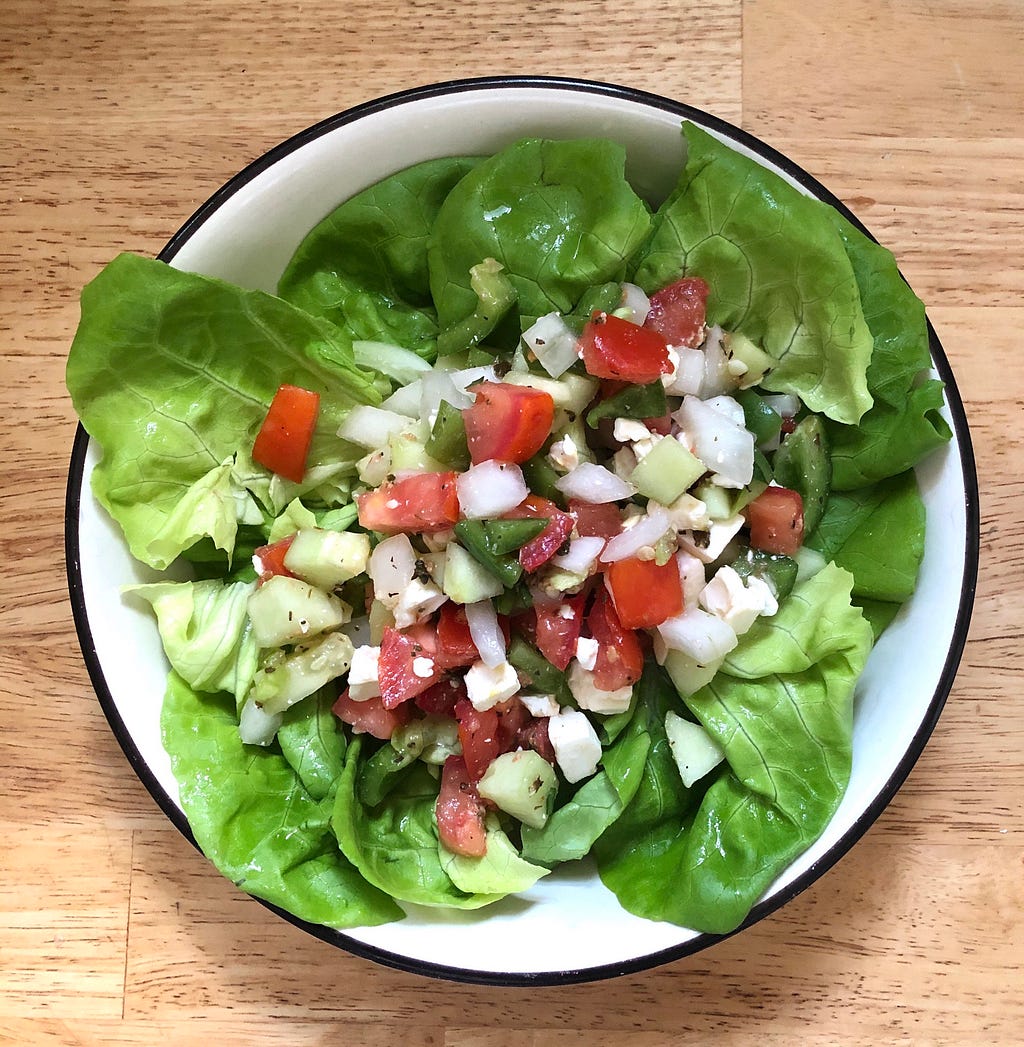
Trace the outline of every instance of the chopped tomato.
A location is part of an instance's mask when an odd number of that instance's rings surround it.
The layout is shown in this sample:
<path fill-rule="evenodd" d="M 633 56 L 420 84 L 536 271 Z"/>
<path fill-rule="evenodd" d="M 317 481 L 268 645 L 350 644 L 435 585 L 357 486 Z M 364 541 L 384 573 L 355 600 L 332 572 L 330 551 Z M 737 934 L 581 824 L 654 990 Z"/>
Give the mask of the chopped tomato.
<path fill-rule="evenodd" d="M 518 699 L 514 697 L 495 706 L 499 721 L 498 734 L 500 749 L 502 753 L 513 751 L 520 746 L 520 737 L 521 733 L 533 718 L 527 709 Z"/>
<path fill-rule="evenodd" d="M 659 333 L 673 346 L 695 348 L 703 342 L 706 317 L 706 303 L 709 293 L 707 282 L 698 277 L 687 277 L 678 280 L 652 295 L 650 301 L 650 311 L 645 321 L 645 327 Z"/>
<path fill-rule="evenodd" d="M 746 514 L 750 529 L 750 543 L 754 547 L 770 553 L 788 556 L 793 556 L 802 545 L 804 532 L 804 518 L 802 498 L 798 491 L 778 486 L 770 486 L 747 506 Z"/>
<path fill-rule="evenodd" d="M 432 632 L 428 629 L 402 632 L 387 626 L 383 632 L 378 668 L 379 683 L 384 707 L 393 709 L 431 687 L 444 676 L 444 670 L 435 662 L 436 642 L 432 642 Z"/>
<path fill-rule="evenodd" d="M 585 368 L 592 376 L 623 381 L 635 384 L 648 384 L 657 380 L 670 368 L 666 339 L 657 332 L 609 314 L 595 313 L 584 329 L 581 339 L 582 354 Z"/>
<path fill-rule="evenodd" d="M 276 575 L 291 577 L 296 577 L 284 564 L 284 558 L 295 537 L 294 534 L 271 544 L 257 548 L 254 552 L 253 557 L 254 566 L 257 570 L 259 584 Z"/>
<path fill-rule="evenodd" d="M 644 423 L 652 432 L 664 436 L 670 435 L 672 428 L 672 421 L 671 414 L 666 414 L 658 417 L 642 419 Z"/>
<path fill-rule="evenodd" d="M 459 700 L 466 699 L 466 687 L 462 677 L 446 677 L 412 698 L 412 704 L 427 714 L 454 718 L 454 709 Z M 406 705 L 398 708 L 407 708 Z"/>
<path fill-rule="evenodd" d="M 443 531 L 451 527 L 459 520 L 459 505 L 454 472 L 431 472 L 409 475 L 386 483 L 374 490 L 356 496 L 360 525 L 369 530 L 390 534 L 402 532 L 414 533 Z"/>
<path fill-rule="evenodd" d="M 252 457 L 258 463 L 273 472 L 293 482 L 300 483 L 305 473 L 306 463 L 319 411 L 320 394 L 296 386 L 282 384 L 274 395 L 268 413 L 254 442 Z"/>
<path fill-rule="evenodd" d="M 470 857 L 482 857 L 486 852 L 486 840 L 483 805 L 475 785 L 468 772 L 465 758 L 458 756 L 449 756 L 444 763 L 435 811 L 440 842 L 449 852 Z"/>
<path fill-rule="evenodd" d="M 467 698 L 458 702 L 455 707 L 455 715 L 458 725 L 458 733 L 469 776 L 474 782 L 480 779 L 492 761 L 501 753 L 500 721 L 499 713 L 494 708 L 482 711 L 475 708 Z"/>
<path fill-rule="evenodd" d="M 550 433 L 554 416 L 554 403 L 550 394 L 544 391 L 508 383 L 483 382 L 473 387 L 476 401 L 462 412 L 471 460 L 475 465 L 490 459 L 514 463 L 524 462 L 539 451 Z"/>
<path fill-rule="evenodd" d="M 621 532 L 622 518 L 619 508 L 613 503 L 594 504 L 571 498 L 568 504 L 569 513 L 574 517 L 578 534 L 582 537 L 600 537 L 607 540 Z"/>
<path fill-rule="evenodd" d="M 531 719 L 519 732 L 518 739 L 522 748 L 534 750 L 552 765 L 556 763 L 556 756 L 549 735 L 549 721 L 545 718 Z"/>
<path fill-rule="evenodd" d="M 587 616 L 586 624 L 591 637 L 598 641 L 599 647 L 594 669 L 594 683 L 599 689 L 612 691 L 636 682 L 642 673 L 644 655 L 636 632 L 623 626 L 616 612 L 610 596 L 605 588 L 601 587 L 596 590 L 593 604 Z"/>
<path fill-rule="evenodd" d="M 470 630 L 464 606 L 449 601 L 442 605 L 437 624 L 437 645 L 436 660 L 439 665 L 446 669 L 469 666 L 479 659 L 479 653 Z"/>
<path fill-rule="evenodd" d="M 384 706 L 380 697 L 371 698 L 364 701 L 356 701 L 350 698 L 347 687 L 337 699 L 332 708 L 334 715 L 343 722 L 351 726 L 355 734 L 367 733 L 378 739 L 385 740 L 390 739 L 395 729 L 409 722 L 411 715 L 411 709 L 407 704 L 394 709 L 389 709 Z"/>
<path fill-rule="evenodd" d="M 535 571 L 557 553 L 571 533 L 574 525 L 573 517 L 559 509 L 553 502 L 540 496 L 531 494 L 516 508 L 505 514 L 506 519 L 548 519 L 548 524 L 542 532 L 521 547 L 519 554 L 519 561 L 525 571 L 530 572 Z"/>
<path fill-rule="evenodd" d="M 615 610 L 623 627 L 628 629 L 651 628 L 681 613 L 683 609 L 683 594 L 680 573 L 674 556 L 661 566 L 654 560 L 644 560 L 637 557 L 629 557 L 611 563 L 604 569 L 605 584 L 611 595 Z"/>
<path fill-rule="evenodd" d="M 536 621 L 535 641 L 538 649 L 550 663 L 563 672 L 575 654 L 577 642 L 580 637 L 586 594 L 581 594 L 554 605 L 537 605 L 535 609 Z"/>

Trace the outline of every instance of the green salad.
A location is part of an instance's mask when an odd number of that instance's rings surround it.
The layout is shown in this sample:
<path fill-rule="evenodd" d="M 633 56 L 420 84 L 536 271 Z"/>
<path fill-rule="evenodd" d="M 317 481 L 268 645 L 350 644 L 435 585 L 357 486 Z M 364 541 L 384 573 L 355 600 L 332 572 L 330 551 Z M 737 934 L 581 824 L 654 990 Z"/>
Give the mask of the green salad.
<path fill-rule="evenodd" d="M 66 379 L 82 424 L 102 450 L 91 487 L 139 561 L 168 575 L 123 595 L 154 614 L 170 667 L 160 724 L 189 824 L 204 854 L 237 885 L 307 921 L 341 929 L 400 920 L 408 904 L 473 909 L 526 890 L 561 864 L 588 858 L 629 913 L 716 934 L 734 930 L 781 871 L 820 836 L 840 803 L 851 772 L 854 690 L 873 643 L 912 593 L 924 550 L 925 514 L 913 467 L 950 437 L 930 362 L 924 310 L 887 252 L 828 207 L 686 122 L 687 164 L 664 202 L 641 200 L 624 176 L 625 150 L 611 140 L 522 140 L 493 156 L 431 160 L 395 174 L 343 203 L 305 236 L 272 296 L 124 253 L 87 285 Z"/>

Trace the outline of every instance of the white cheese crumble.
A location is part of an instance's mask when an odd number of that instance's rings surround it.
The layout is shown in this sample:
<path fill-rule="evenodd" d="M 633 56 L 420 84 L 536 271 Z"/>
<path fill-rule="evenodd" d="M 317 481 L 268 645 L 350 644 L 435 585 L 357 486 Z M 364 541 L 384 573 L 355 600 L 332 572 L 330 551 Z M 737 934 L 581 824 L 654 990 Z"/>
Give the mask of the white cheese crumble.
<path fill-rule="evenodd" d="M 412 668 L 413 674 L 422 679 L 428 679 L 434 674 L 435 664 L 432 658 L 425 656 L 418 656 L 413 659 Z"/>
<path fill-rule="evenodd" d="M 730 626 L 738 636 L 749 630 L 758 616 L 772 616 L 778 611 L 778 603 L 769 585 L 761 578 L 750 576 L 745 582 L 731 566 L 721 567 L 700 593 L 699 599 L 700 605 Z"/>
<path fill-rule="evenodd" d="M 570 666 L 568 677 L 569 688 L 581 709 L 603 714 L 620 712 L 628 710 L 632 695 L 632 684 L 610 691 L 596 687 L 592 673 L 577 661 Z"/>
<path fill-rule="evenodd" d="M 397 628 L 404 629 L 420 621 L 438 609 L 448 598 L 434 582 L 424 582 L 414 578 L 401 592 L 392 610 Z"/>
<path fill-rule="evenodd" d="M 507 662 L 502 662 L 493 668 L 488 666 L 482 661 L 477 661 L 468 670 L 465 677 L 468 698 L 475 709 L 485 711 L 515 695 L 520 689 L 518 674 L 513 666 Z"/>
<path fill-rule="evenodd" d="M 362 645 L 354 649 L 348 674 L 349 697 L 355 701 L 364 701 L 374 697 L 379 697 L 381 693 L 379 685 L 379 660 L 381 648 L 378 646 Z"/>
<path fill-rule="evenodd" d="M 549 737 L 559 767 L 568 782 L 573 784 L 594 774 L 602 754 L 601 743 L 588 718 L 577 710 L 564 708 L 548 720 Z"/>
<path fill-rule="evenodd" d="M 597 655 L 599 650 L 599 644 L 597 640 L 585 637 L 578 637 L 575 649 L 575 656 L 580 665 L 585 669 L 592 671 L 595 667 Z"/>

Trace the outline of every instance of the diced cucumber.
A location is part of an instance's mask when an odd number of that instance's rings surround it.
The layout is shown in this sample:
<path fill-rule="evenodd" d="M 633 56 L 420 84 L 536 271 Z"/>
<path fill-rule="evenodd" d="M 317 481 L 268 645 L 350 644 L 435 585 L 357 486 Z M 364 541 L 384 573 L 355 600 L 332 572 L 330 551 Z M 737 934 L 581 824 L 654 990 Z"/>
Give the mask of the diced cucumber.
<path fill-rule="evenodd" d="M 568 412 L 574 417 L 580 415 L 596 394 L 599 384 L 597 380 L 588 376 L 566 373 L 557 379 L 537 375 L 527 372 L 509 372 L 503 380 L 507 383 L 528 387 L 548 392 L 554 402 L 556 408 Z"/>
<path fill-rule="evenodd" d="M 256 673 L 250 695 L 251 699 L 262 706 L 264 712 L 272 716 L 283 711 L 348 671 L 354 649 L 351 641 L 344 633 L 328 633 L 309 645 L 298 648 L 290 654 L 280 651 L 274 652 L 263 667 Z"/>
<path fill-rule="evenodd" d="M 349 622 L 352 609 L 337 597 L 298 579 L 276 574 L 256 589 L 249 597 L 247 607 L 255 640 L 261 648 L 278 647 L 307 639 Z"/>
<path fill-rule="evenodd" d="M 732 494 L 724 488 L 705 480 L 692 491 L 693 495 L 706 504 L 708 517 L 714 521 L 721 521 L 726 520 L 734 516 Z"/>
<path fill-rule="evenodd" d="M 296 534 L 284 557 L 284 564 L 287 569 L 309 584 L 329 591 L 366 571 L 370 553 L 369 537 L 364 533 L 331 531 L 318 528 L 302 528 Z"/>
<path fill-rule="evenodd" d="M 417 427 L 411 427 L 389 437 L 388 444 L 390 455 L 390 472 L 395 473 L 403 471 L 424 472 L 444 472 L 447 466 L 431 456 L 426 449 L 427 436 L 419 431 Z"/>
<path fill-rule="evenodd" d="M 448 756 L 458 754 L 462 751 L 458 733 L 458 724 L 452 717 L 433 715 L 428 715 L 396 728 L 390 740 L 390 744 L 395 751 L 437 766 L 442 766 Z"/>
<path fill-rule="evenodd" d="M 694 694 L 713 679 L 721 664 L 719 659 L 707 665 L 701 665 L 689 655 L 679 650 L 669 650 L 665 656 L 664 667 L 677 691 L 681 697 L 686 698 Z"/>
<path fill-rule="evenodd" d="M 462 604 L 474 603 L 500 595 L 504 589 L 502 582 L 459 544 L 453 541 L 448 543 L 445 555 L 443 592 L 454 602 Z"/>
<path fill-rule="evenodd" d="M 705 729 L 700 725 L 684 719 L 669 709 L 665 717 L 665 729 L 671 751 L 684 785 L 689 788 L 722 762 L 725 757 L 724 751 Z"/>
<path fill-rule="evenodd" d="M 775 363 L 771 357 L 746 336 L 739 332 L 728 332 L 723 335 L 722 347 L 729 360 L 742 364 L 745 369 L 736 376 L 739 388 L 748 388 L 759 384 Z"/>
<path fill-rule="evenodd" d="M 557 776 L 551 764 L 532 749 L 503 753 L 491 762 L 477 786 L 480 796 L 493 802 L 502 810 L 516 818 L 524 824 L 536 829 L 543 828 L 550 814 L 558 786 Z"/>
<path fill-rule="evenodd" d="M 380 645 L 384 629 L 388 627 L 394 627 L 395 621 L 393 613 L 384 603 L 377 599 L 372 599 L 367 617 L 369 629 L 369 642 L 373 645 Z"/>
<path fill-rule="evenodd" d="M 657 442 L 654 446 L 640 461 L 631 473 L 630 480 L 641 494 L 664 505 L 670 505 L 693 485 L 706 471 L 705 465 L 682 443 L 671 437 L 665 437 Z"/>

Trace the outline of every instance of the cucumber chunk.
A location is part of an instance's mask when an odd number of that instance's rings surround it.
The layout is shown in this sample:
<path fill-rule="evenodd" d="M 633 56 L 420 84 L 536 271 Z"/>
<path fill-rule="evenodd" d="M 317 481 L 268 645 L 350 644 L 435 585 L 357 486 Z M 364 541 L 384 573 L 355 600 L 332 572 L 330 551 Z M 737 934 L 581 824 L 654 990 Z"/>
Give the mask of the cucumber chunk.
<path fill-rule="evenodd" d="M 364 533 L 334 531 L 317 528 L 302 528 L 296 534 L 284 557 L 284 566 L 308 584 L 330 591 L 366 571 L 370 553 L 369 537 Z"/>
<path fill-rule="evenodd" d="M 499 596 L 504 590 L 504 584 L 497 577 L 461 546 L 452 540 L 446 547 L 442 590 L 452 601 L 462 604 L 474 603 Z"/>
<path fill-rule="evenodd" d="M 657 442 L 633 470 L 629 479 L 636 486 L 639 493 L 664 505 L 670 505 L 684 493 L 706 472 L 706 467 L 688 448 L 672 437 L 665 437 Z"/>
<path fill-rule="evenodd" d="M 533 750 L 519 750 L 502 754 L 491 762 L 477 786 L 480 796 L 490 800 L 502 810 L 516 818 L 524 824 L 537 829 L 543 828 L 549 816 L 558 786 L 557 776 L 551 764 Z"/>
<path fill-rule="evenodd" d="M 255 676 L 250 698 L 262 707 L 265 713 L 272 715 L 282 712 L 348 671 L 354 649 L 351 641 L 344 633 L 330 633 L 310 644 L 287 654 L 283 651 L 275 651 Z"/>
<path fill-rule="evenodd" d="M 340 599 L 297 578 L 275 575 L 254 591 L 248 599 L 247 608 L 256 642 L 262 648 L 278 647 L 308 639 L 346 623 L 351 619 L 351 608 Z"/>
<path fill-rule="evenodd" d="M 705 729 L 700 725 L 684 719 L 670 710 L 665 715 L 665 728 L 670 748 L 684 785 L 689 788 L 721 763 L 725 757 L 724 751 Z"/>

